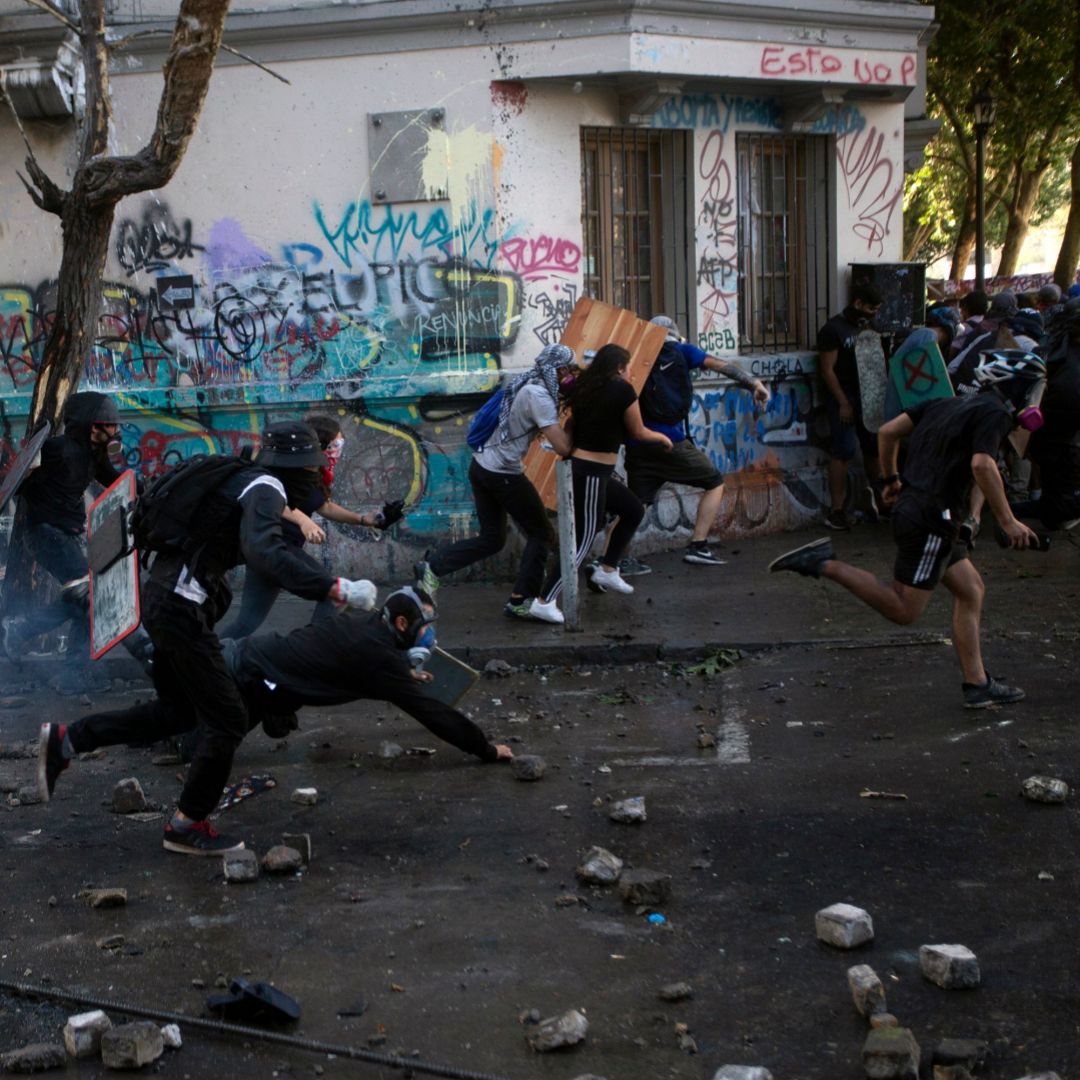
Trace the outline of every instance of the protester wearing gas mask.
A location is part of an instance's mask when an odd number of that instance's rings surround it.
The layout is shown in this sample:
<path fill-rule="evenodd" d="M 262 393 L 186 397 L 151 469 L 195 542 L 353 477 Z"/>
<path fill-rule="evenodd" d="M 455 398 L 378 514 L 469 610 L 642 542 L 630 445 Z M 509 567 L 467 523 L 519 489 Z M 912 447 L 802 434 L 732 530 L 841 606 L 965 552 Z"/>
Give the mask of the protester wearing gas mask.
<path fill-rule="evenodd" d="M 363 514 L 343 507 L 332 499 L 334 471 L 342 456 L 345 440 L 337 419 L 320 414 L 306 416 L 304 421 L 317 435 L 324 458 L 319 464 L 305 468 L 280 470 L 289 503 L 282 516 L 282 536 L 286 543 L 298 549 L 306 542 L 321 543 L 325 541 L 325 532 L 312 521 L 310 515 L 317 513 L 326 520 L 384 530 L 399 522 L 404 515 L 404 501 L 396 500 L 385 503 L 381 510 Z M 238 607 L 221 629 L 219 637 L 237 639 L 251 635 L 262 625 L 281 591 L 279 584 L 248 566 Z"/>
<path fill-rule="evenodd" d="M 295 712 L 303 706 L 327 707 L 365 699 L 384 700 L 412 716 L 439 738 L 485 762 L 509 760 L 513 755 L 509 746 L 491 743 L 480 728 L 460 711 L 436 699 L 424 687 L 433 677 L 422 668 L 435 645 L 436 606 L 433 599 L 417 585 L 400 588 L 389 595 L 380 610 L 368 612 L 340 611 L 330 601 L 318 604 L 309 623 L 286 634 L 266 633 L 236 641 L 223 641 L 225 664 L 247 709 L 248 731 L 261 724 L 270 734 L 283 734 L 296 725 Z M 76 754 L 119 743 L 143 744 L 166 734 L 182 736 L 190 726 L 190 715 L 161 698 L 128 710 L 92 714 L 70 725 L 45 724 L 39 751 L 38 776 L 43 799 L 51 797 L 58 777 Z"/>
<path fill-rule="evenodd" d="M 47 440 L 42 447 L 40 465 L 31 470 L 18 489 L 18 498 L 27 510 L 29 548 L 36 562 L 65 587 L 56 601 L 31 607 L 24 615 L 10 614 L 2 622 L 3 649 L 9 659 L 16 664 L 29 642 L 71 620 L 66 654 L 67 670 L 56 687 L 62 691 L 81 692 L 110 684 L 104 677 L 95 678 L 89 655 L 89 607 L 85 542 L 87 520 L 84 493 L 93 481 L 107 487 L 120 476 L 110 460 L 110 447 L 118 443 L 119 415 L 115 401 L 105 394 L 88 391 L 72 394 L 64 405 L 64 432 Z M 151 651 L 148 636 L 140 632 L 125 638 L 124 646 L 139 660 L 145 660 Z"/>
<path fill-rule="evenodd" d="M 1019 702 L 1025 693 L 990 676 L 982 663 L 980 626 L 985 584 L 971 561 L 969 546 L 959 540 L 956 524 L 965 510 L 973 482 L 982 491 L 1007 546 L 1017 549 L 1039 546 L 1039 537 L 1013 514 L 997 464 L 998 455 L 1011 433 L 1037 430 L 1041 423 L 1039 405 L 1046 383 L 1046 364 L 1037 356 L 1016 350 L 986 354 L 975 371 L 979 394 L 929 401 L 910 408 L 880 428 L 878 438 L 883 471 L 882 497 L 891 510 L 897 553 L 891 583 L 885 584 L 869 572 L 837 559 L 830 539 L 823 538 L 784 554 L 770 565 L 772 571 L 790 570 L 806 576 L 823 577 L 837 582 L 895 624 L 910 625 L 925 611 L 939 577 L 953 596 L 952 638 L 963 673 L 962 694 L 967 709 Z M 897 468 L 901 441 L 911 437 L 902 473 Z"/>

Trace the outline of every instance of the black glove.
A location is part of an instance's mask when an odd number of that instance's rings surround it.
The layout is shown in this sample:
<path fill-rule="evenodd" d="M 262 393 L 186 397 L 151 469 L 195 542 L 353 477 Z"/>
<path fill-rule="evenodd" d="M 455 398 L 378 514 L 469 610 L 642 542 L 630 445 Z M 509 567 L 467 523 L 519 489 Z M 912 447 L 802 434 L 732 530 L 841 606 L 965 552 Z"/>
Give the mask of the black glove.
<path fill-rule="evenodd" d="M 404 500 L 400 500 L 386 502 L 378 515 L 378 522 L 377 527 L 381 529 L 387 529 L 402 519 L 404 515 Z"/>

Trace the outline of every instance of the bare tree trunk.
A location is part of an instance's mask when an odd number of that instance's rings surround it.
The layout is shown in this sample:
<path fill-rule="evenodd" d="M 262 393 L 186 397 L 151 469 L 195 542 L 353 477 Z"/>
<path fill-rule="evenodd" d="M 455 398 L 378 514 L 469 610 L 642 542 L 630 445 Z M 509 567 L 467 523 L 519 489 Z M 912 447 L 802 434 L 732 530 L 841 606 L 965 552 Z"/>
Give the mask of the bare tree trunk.
<path fill-rule="evenodd" d="M 1040 161 L 1034 170 L 1022 171 L 1018 169 L 1013 198 L 1008 211 L 1008 224 L 997 273 L 997 277 L 1010 277 L 1015 274 L 1022 246 L 1028 230 L 1030 218 L 1036 202 L 1042 182 L 1049 168 L 1049 163 Z"/>
<path fill-rule="evenodd" d="M 1054 272 L 1054 280 L 1064 291 L 1075 282 L 1078 263 L 1080 263 L 1080 141 L 1078 141 L 1071 158 L 1071 190 L 1070 209 Z"/>
<path fill-rule="evenodd" d="M 959 226 L 953 248 L 949 279 L 955 282 L 963 281 L 975 247 L 976 232 L 975 213 L 975 198 L 973 190 L 969 190 L 964 206 L 963 217 Z"/>

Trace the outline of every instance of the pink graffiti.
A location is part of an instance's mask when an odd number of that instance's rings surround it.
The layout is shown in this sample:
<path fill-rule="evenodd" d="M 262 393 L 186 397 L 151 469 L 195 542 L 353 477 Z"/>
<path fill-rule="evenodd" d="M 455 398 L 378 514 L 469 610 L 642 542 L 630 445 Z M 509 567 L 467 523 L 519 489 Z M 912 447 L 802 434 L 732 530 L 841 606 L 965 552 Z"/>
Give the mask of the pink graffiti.
<path fill-rule="evenodd" d="M 839 167 L 848 195 L 848 204 L 856 219 L 852 227 L 853 233 L 864 240 L 868 251 L 876 255 L 883 254 L 885 238 L 890 234 L 893 218 L 902 200 L 902 182 L 896 179 L 896 166 L 884 153 L 885 137 L 876 127 L 872 126 L 861 132 L 853 132 L 837 138 L 837 152 Z"/>
<path fill-rule="evenodd" d="M 862 84 L 891 85 L 897 81 L 897 74 L 893 64 L 878 57 L 855 57 L 850 68 L 845 72 L 846 58 L 837 53 L 812 46 L 794 48 L 771 45 L 763 47 L 759 64 L 760 73 L 768 77 L 815 76 L 845 75 Z M 905 55 L 899 65 L 899 82 L 903 85 L 913 85 L 918 65 L 913 55 Z"/>
<path fill-rule="evenodd" d="M 699 246 L 697 281 L 699 288 L 706 285 L 708 290 L 701 294 L 701 332 L 719 329 L 719 324 L 731 314 L 733 301 L 737 292 L 737 225 L 733 195 L 733 185 L 730 165 L 725 156 L 725 137 L 723 131 L 715 129 L 706 138 L 699 157 L 698 174 L 704 183 L 697 219 Z"/>
<path fill-rule="evenodd" d="M 534 238 L 514 237 L 503 241 L 500 246 L 500 256 L 510 270 L 528 281 L 553 273 L 576 274 L 580 266 L 581 252 L 579 245 L 568 239 L 542 235 Z"/>

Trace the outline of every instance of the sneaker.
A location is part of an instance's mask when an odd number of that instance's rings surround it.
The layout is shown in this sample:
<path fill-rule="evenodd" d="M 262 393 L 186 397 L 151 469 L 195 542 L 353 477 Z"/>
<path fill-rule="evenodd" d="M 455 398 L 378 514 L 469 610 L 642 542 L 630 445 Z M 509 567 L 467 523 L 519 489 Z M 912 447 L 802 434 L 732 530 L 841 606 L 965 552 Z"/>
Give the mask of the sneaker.
<path fill-rule="evenodd" d="M 4 653 L 9 661 L 15 664 L 19 663 L 23 649 L 27 643 L 26 622 L 24 618 L 16 616 L 3 617 L 0 623 L 0 642 Z"/>
<path fill-rule="evenodd" d="M 66 734 L 66 726 L 61 724 L 45 723 L 40 726 L 38 746 L 37 787 L 40 798 L 45 802 L 49 801 L 54 791 L 59 774 L 69 767 L 70 761 L 64 757 L 62 748 Z"/>
<path fill-rule="evenodd" d="M 416 583 L 434 599 L 440 583 L 430 565 L 425 559 L 415 563 L 413 568 Z"/>
<path fill-rule="evenodd" d="M 851 523 L 844 510 L 831 509 L 825 516 L 823 524 L 828 528 L 837 531 L 849 531 L 851 528 Z"/>
<path fill-rule="evenodd" d="M 527 598 L 518 601 L 508 600 L 504 605 L 503 612 L 504 616 L 511 618 L 532 621 L 534 617 L 531 612 L 531 605 L 533 601 Z"/>
<path fill-rule="evenodd" d="M 602 591 L 611 591 L 626 594 L 634 593 L 634 587 L 623 580 L 618 569 L 605 570 L 601 563 L 591 570 L 590 582 Z"/>
<path fill-rule="evenodd" d="M 989 706 L 1014 703 L 1024 699 L 1025 693 L 1022 689 L 1004 684 L 988 674 L 986 683 L 982 684 L 962 683 L 962 688 L 965 708 L 974 709 L 984 708 Z"/>
<path fill-rule="evenodd" d="M 529 615 L 536 620 L 560 625 L 565 622 L 564 616 L 554 601 L 544 603 L 538 597 L 531 601 L 529 608 Z"/>
<path fill-rule="evenodd" d="M 830 538 L 822 538 L 785 553 L 771 562 L 769 566 L 770 572 L 790 570 L 805 576 L 820 577 L 821 569 L 825 561 L 836 558 Z"/>
<path fill-rule="evenodd" d="M 606 590 L 594 580 L 594 575 L 595 571 L 600 569 L 601 565 L 599 557 L 589 560 L 585 567 L 585 583 L 590 592 L 597 594 L 603 594 Z"/>
<path fill-rule="evenodd" d="M 968 515 L 957 529 L 957 538 L 958 542 L 972 548 L 980 530 L 980 522 L 974 516 Z"/>
<path fill-rule="evenodd" d="M 726 565 L 727 561 L 715 555 L 706 543 L 691 543 L 687 548 L 683 557 L 683 562 L 701 565 L 710 565 L 715 566 Z"/>
<path fill-rule="evenodd" d="M 618 566 L 619 573 L 624 578 L 632 576 L 643 576 L 652 573 L 652 568 L 648 565 L 631 555 L 627 555 L 620 560 Z"/>
<path fill-rule="evenodd" d="M 177 828 L 170 822 L 164 828 L 163 846 L 165 850 L 191 855 L 202 856 L 222 855 L 244 849 L 244 842 L 235 840 L 216 831 L 206 820 L 195 822 L 189 827 Z"/>

